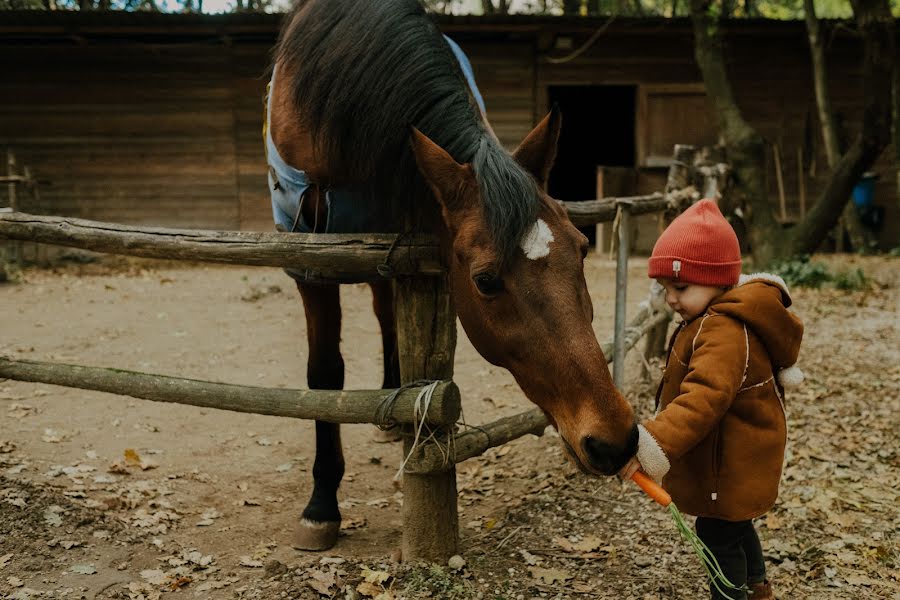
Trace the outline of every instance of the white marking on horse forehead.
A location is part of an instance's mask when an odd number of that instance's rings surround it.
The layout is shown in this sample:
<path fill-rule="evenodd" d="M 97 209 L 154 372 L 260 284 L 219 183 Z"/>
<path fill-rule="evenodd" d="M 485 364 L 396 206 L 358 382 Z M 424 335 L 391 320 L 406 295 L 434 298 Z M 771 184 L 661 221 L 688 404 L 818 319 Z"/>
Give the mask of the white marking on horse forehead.
<path fill-rule="evenodd" d="M 520 245 L 527 258 L 531 260 L 536 260 L 548 256 L 550 252 L 550 243 L 555 239 L 552 232 L 549 227 L 543 219 L 538 219 L 528 232 L 523 236 Z"/>

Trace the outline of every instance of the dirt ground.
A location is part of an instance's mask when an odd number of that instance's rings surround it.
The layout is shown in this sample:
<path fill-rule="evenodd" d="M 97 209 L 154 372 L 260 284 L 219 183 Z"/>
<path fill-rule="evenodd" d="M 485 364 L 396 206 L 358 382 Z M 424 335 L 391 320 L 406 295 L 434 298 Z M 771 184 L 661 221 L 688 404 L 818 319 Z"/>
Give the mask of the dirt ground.
<path fill-rule="evenodd" d="M 580 475 L 565 459 L 554 433 L 523 438 L 458 466 L 462 564 L 447 566 L 398 564 L 392 559 L 401 537 L 400 493 L 391 482 L 401 458 L 399 445 L 374 443 L 372 426 L 343 426 L 347 473 L 339 494 L 346 527 L 334 550 L 304 554 L 289 548 L 290 532 L 310 493 L 314 442 L 313 423 L 156 403 L 107 394 L 0 380 L 0 596 L 7 598 L 404 598 L 512 599 L 549 598 L 682 599 L 706 597 L 698 563 L 680 542 L 668 516 L 628 483 Z M 898 347 L 898 259 L 825 257 L 834 268 L 861 267 L 873 282 L 866 291 L 794 289 L 795 307 L 808 327 L 800 362 L 808 379 L 788 395 L 789 451 L 779 504 L 758 525 L 779 598 L 900 598 L 898 538 L 900 473 L 900 351 Z M 0 355 L 117 368 L 252 385 L 304 387 L 306 347 L 302 305 L 289 279 L 278 270 L 111 260 L 25 271 L 22 282 L 0 286 Z M 478 424 L 531 407 L 508 374 L 481 360 L 460 330 L 455 369 L 468 424 Z M 366 286 L 343 287 L 346 387 L 377 388 L 382 380 L 379 333 Z M 612 330 L 614 264 L 594 255 L 587 263 L 598 337 L 606 341 Z M 651 415 L 654 386 L 640 380 L 638 355 L 629 356 L 627 394 L 642 416 Z M 631 263 L 630 311 L 647 295 L 644 261 Z"/>

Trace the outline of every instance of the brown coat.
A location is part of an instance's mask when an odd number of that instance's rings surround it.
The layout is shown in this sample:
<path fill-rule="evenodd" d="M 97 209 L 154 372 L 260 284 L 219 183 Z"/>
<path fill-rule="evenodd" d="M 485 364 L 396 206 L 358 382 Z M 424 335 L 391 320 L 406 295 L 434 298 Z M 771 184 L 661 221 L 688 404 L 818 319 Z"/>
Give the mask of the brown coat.
<path fill-rule="evenodd" d="M 678 507 L 688 514 L 738 521 L 761 516 L 775 504 L 787 440 L 782 388 L 775 374 L 796 362 L 803 331 L 802 321 L 786 309 L 792 304 L 784 282 L 775 275 L 759 274 L 742 277 L 740 284 L 715 298 L 702 316 L 681 325 L 673 337 L 662 382 L 657 395 L 657 416 L 641 425 L 638 457 L 645 471 L 662 482 Z"/>

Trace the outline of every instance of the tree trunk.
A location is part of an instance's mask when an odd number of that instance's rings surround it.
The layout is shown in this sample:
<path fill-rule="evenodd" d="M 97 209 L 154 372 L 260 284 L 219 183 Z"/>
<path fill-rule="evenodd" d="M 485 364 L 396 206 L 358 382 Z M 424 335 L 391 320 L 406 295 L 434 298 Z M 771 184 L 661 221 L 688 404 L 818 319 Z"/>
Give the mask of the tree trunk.
<path fill-rule="evenodd" d="M 894 66 L 894 82 L 893 86 L 894 100 L 893 128 L 894 136 L 895 168 L 896 172 L 896 197 L 897 207 L 900 208 L 900 62 L 896 62 Z"/>
<path fill-rule="evenodd" d="M 493 4 L 492 0 L 481 0 L 483 15 L 491 15 L 495 13 L 495 8 Z"/>
<path fill-rule="evenodd" d="M 815 203 L 805 219 L 793 230 L 790 242 L 790 249 L 794 255 L 814 252 L 824 237 L 840 216 L 846 205 L 854 187 L 866 170 L 870 169 L 890 140 L 893 104 L 892 91 L 892 80 L 894 72 L 895 52 L 894 22 L 887 0 L 851 0 L 864 45 L 862 72 L 863 92 L 865 103 L 861 131 L 847 152 L 837 163 L 825 189 Z"/>
<path fill-rule="evenodd" d="M 813 67 L 814 86 L 818 111 L 825 147 L 827 164 L 830 170 L 834 169 L 842 153 L 828 87 L 827 69 L 825 59 L 825 43 L 822 36 L 819 21 L 816 14 L 813 0 L 804 0 L 804 9 Z M 854 205 L 848 197 L 840 222 L 836 230 L 836 236 L 843 236 L 843 228 L 847 229 L 853 248 L 859 251 L 867 250 L 874 243 L 872 237 L 862 225 Z"/>
<path fill-rule="evenodd" d="M 841 154 L 834 115 L 831 104 L 830 95 L 827 88 L 827 70 L 825 64 L 824 42 L 822 38 L 819 22 L 815 12 L 813 0 L 804 0 L 805 17 L 813 67 L 814 85 L 819 119 L 821 124 L 827 161 L 830 168 L 834 168 Z"/>
<path fill-rule="evenodd" d="M 747 223 L 753 259 L 758 266 L 765 265 L 781 254 L 783 238 L 780 226 L 776 220 L 768 199 L 765 169 L 765 144 L 763 138 L 745 121 L 735 100 L 725 64 L 718 18 L 712 0 L 691 0 L 690 6 L 694 35 L 695 57 L 703 78 L 707 93 L 712 101 L 718 124 L 733 171 L 734 185 L 732 195 L 734 205 L 741 208 Z"/>

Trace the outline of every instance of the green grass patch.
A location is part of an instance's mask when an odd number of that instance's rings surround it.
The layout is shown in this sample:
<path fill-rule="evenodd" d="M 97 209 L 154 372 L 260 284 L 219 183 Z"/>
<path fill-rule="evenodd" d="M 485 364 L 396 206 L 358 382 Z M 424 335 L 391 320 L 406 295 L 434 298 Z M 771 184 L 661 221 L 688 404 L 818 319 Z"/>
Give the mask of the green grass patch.
<path fill-rule="evenodd" d="M 856 291 L 868 289 L 872 286 L 872 280 L 866 276 L 862 269 L 858 268 L 833 272 L 823 263 L 812 261 L 808 255 L 803 255 L 775 263 L 772 268 L 772 272 L 782 277 L 789 286 L 796 287 L 804 287 L 817 289 L 827 285 L 844 291 Z"/>

